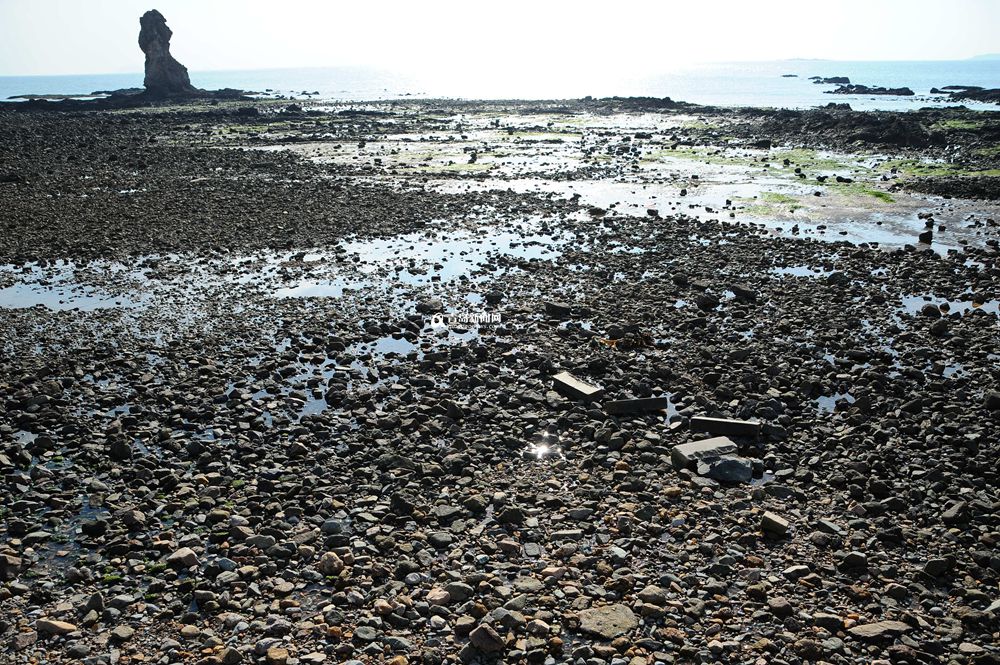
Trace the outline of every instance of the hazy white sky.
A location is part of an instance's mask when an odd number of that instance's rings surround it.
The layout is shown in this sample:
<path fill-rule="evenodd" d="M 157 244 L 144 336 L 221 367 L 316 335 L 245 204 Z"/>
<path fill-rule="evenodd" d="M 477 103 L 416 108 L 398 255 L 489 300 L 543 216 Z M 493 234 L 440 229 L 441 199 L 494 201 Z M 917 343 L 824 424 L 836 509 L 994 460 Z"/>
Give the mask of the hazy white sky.
<path fill-rule="evenodd" d="M 171 52 L 192 71 L 320 66 L 368 65 L 401 71 L 447 68 L 477 75 L 491 71 L 518 72 L 540 63 L 581 74 L 623 70 L 636 75 L 696 62 L 804 58 L 855 60 L 908 60 L 959 59 L 1000 51 L 1000 0 L 838 0 L 832 3 L 803 0 L 564 1 L 560 0 L 366 0 L 349 2 L 312 0 L 0 0 L 0 75 L 141 72 L 144 63 L 137 45 L 138 18 L 146 9 L 159 8 L 174 32 Z"/>

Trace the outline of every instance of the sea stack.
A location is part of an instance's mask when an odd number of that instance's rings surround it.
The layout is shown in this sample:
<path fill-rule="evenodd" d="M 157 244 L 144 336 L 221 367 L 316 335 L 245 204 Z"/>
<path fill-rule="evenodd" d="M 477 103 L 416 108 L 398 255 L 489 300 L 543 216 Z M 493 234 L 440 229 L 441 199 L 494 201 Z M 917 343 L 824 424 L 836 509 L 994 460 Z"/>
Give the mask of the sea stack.
<path fill-rule="evenodd" d="M 161 13 L 154 9 L 145 13 L 140 19 L 141 28 L 138 43 L 145 55 L 145 75 L 144 84 L 147 95 L 158 97 L 168 97 L 187 96 L 197 93 L 197 89 L 191 85 L 187 69 L 170 55 L 169 48 L 172 31 L 167 27 L 165 19 Z"/>

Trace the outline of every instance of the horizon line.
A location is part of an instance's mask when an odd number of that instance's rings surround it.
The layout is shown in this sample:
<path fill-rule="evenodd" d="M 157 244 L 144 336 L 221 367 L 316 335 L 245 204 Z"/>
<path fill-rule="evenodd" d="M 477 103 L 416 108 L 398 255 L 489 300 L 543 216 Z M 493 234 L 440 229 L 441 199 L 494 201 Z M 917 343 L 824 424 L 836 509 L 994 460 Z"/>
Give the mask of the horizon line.
<path fill-rule="evenodd" d="M 897 62 L 965 62 L 981 60 L 988 61 L 990 56 L 997 56 L 1000 60 L 1000 54 L 989 53 L 963 58 L 901 59 L 843 59 L 792 57 L 739 60 L 702 60 L 683 63 L 681 67 L 688 66 L 716 64 L 770 63 L 791 62 L 862 63 L 881 62 L 889 63 Z M 251 67 L 212 69 L 198 69 L 188 68 L 189 74 L 208 73 L 253 72 L 334 69 L 364 69 L 379 70 L 394 73 L 406 73 L 399 70 L 393 70 L 391 66 L 368 64 L 327 64 L 325 65 L 299 65 L 275 67 Z M 144 70 L 129 71 L 79 72 L 64 72 L 48 74 L 8 74 L 0 73 L 0 78 L 34 78 L 82 76 L 106 76 L 135 75 L 144 76 Z"/>

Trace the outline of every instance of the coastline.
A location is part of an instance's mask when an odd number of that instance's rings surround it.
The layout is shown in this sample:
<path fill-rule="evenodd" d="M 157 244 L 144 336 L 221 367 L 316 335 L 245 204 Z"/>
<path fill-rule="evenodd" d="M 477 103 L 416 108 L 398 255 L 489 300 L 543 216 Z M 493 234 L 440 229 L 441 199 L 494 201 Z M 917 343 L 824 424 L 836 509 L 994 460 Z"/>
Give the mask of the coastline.
<path fill-rule="evenodd" d="M 258 91 L 300 101 L 374 101 L 443 98 L 475 100 L 506 98 L 527 99 L 546 98 L 576 99 L 589 95 L 595 97 L 648 95 L 658 97 L 667 95 L 693 103 L 727 107 L 744 106 L 806 109 L 835 101 L 848 101 L 857 110 L 903 110 L 946 104 L 947 95 L 932 95 L 929 90 L 960 84 L 996 88 L 1000 83 L 990 61 L 869 62 L 835 61 L 724 62 L 677 65 L 658 73 L 590 77 L 566 80 L 556 76 L 542 84 L 531 85 L 511 72 L 490 72 L 474 78 L 360 67 L 317 67 L 270 70 L 225 71 L 193 71 L 193 82 L 202 89 L 232 88 Z M 142 86 L 142 73 L 124 75 L 0 78 L 0 100 L 18 94 L 89 93 L 96 91 Z M 825 94 L 838 86 L 814 84 L 814 77 L 845 77 L 854 83 L 892 87 L 911 87 L 917 94 L 911 98 L 854 95 L 842 98 Z M 997 110 L 997 105 L 964 102 L 980 110 Z"/>

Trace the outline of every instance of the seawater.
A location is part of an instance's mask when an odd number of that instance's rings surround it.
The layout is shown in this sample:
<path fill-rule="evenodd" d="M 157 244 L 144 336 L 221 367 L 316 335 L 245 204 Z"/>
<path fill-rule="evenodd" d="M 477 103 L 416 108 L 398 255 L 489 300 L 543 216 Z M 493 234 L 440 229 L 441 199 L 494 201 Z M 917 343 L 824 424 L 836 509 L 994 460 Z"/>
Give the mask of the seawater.
<path fill-rule="evenodd" d="M 578 77 L 560 76 L 558 69 L 534 71 L 530 77 L 507 71 L 503 77 L 487 76 L 472 78 L 444 71 L 428 71 L 412 74 L 356 67 L 191 72 L 193 84 L 205 89 L 234 88 L 305 98 L 304 93 L 319 93 L 313 98 L 352 101 L 421 98 L 508 99 L 570 99 L 588 96 L 654 96 L 701 104 L 787 108 L 810 108 L 833 102 L 846 102 L 858 110 L 904 110 L 949 105 L 945 98 L 928 94 L 931 88 L 952 85 L 976 85 L 988 88 L 1000 87 L 1000 60 L 860 62 L 846 61 L 789 60 L 762 62 L 720 63 L 667 67 L 657 75 L 633 76 L 626 72 L 597 76 L 581 82 Z M 122 74 L 14 77 L 0 77 L 0 101 L 19 94 L 87 94 L 97 91 L 142 86 L 142 73 Z M 817 85 L 807 79 L 811 76 L 848 76 L 852 82 L 871 86 L 910 87 L 917 94 L 913 97 L 851 96 L 824 94 L 836 86 Z M 965 102 L 969 108 L 1000 110 L 999 105 Z"/>

